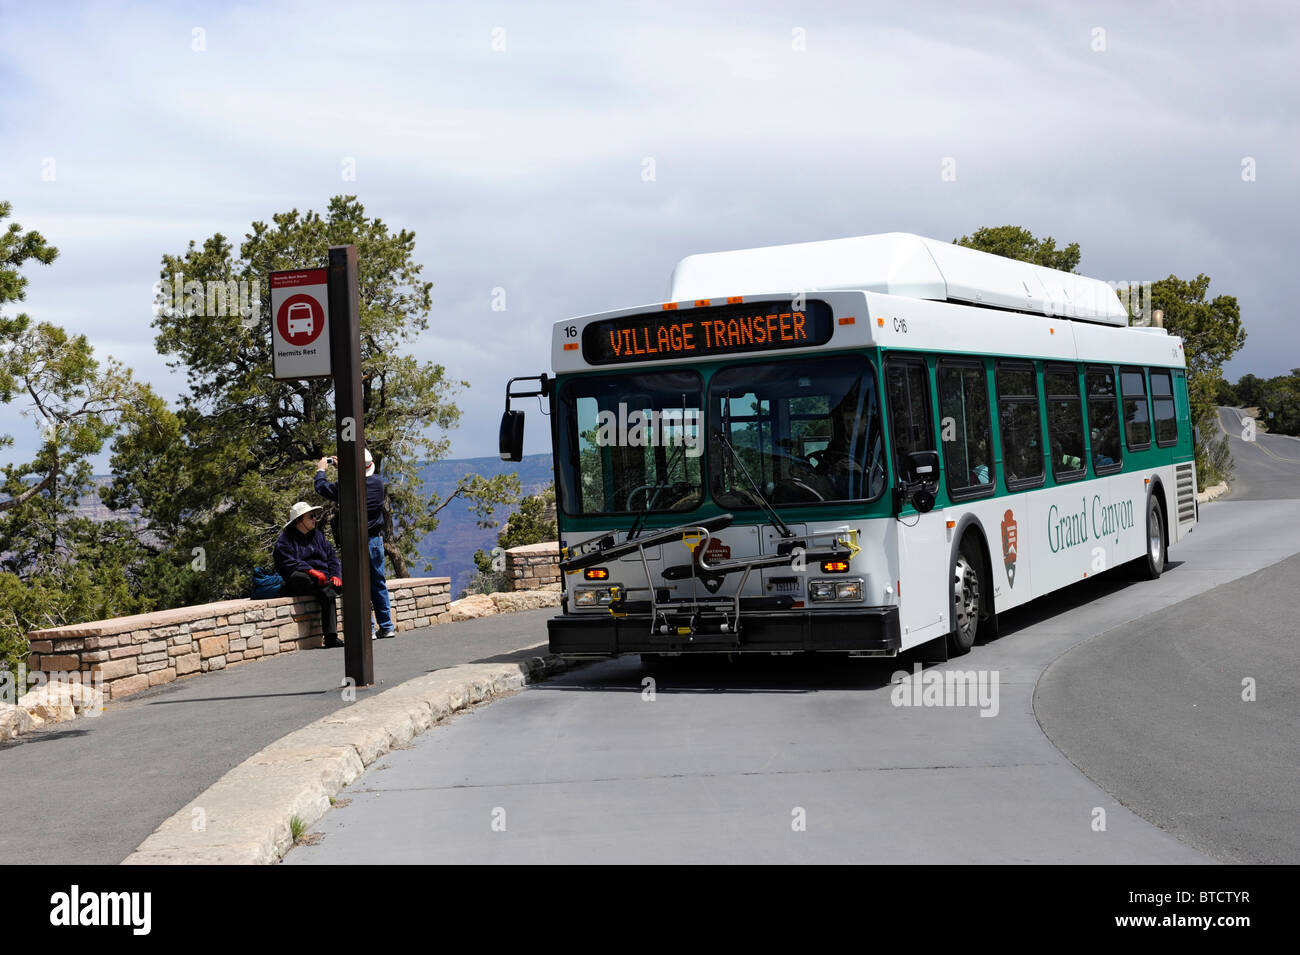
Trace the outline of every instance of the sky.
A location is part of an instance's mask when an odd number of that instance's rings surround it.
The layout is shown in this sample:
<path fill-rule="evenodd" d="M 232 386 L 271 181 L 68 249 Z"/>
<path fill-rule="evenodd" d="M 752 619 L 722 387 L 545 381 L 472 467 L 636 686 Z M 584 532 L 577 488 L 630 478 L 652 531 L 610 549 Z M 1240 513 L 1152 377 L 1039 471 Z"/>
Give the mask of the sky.
<path fill-rule="evenodd" d="M 52 266 L 27 265 L 28 300 L 8 308 L 86 335 L 99 356 L 115 356 L 172 401 L 186 384 L 155 349 L 152 306 L 161 257 L 220 232 L 238 243 L 253 222 L 293 208 L 324 210 L 331 195 L 357 194 L 369 214 L 417 234 L 416 257 L 434 288 L 429 330 L 410 350 L 471 384 L 456 397 L 464 416 L 451 435 L 453 457 L 494 455 L 506 378 L 548 371 L 551 325 L 568 317 L 665 300 L 674 263 L 693 253 L 897 231 L 949 240 L 987 225 L 1014 224 L 1082 246 L 1081 273 L 1114 282 L 1211 275 L 1211 293 L 1237 296 L 1249 338 L 1225 374 L 1281 375 L 1300 364 L 1293 308 L 1300 295 L 1294 216 L 1298 207 L 1300 8 L 1250 3 L 563 3 L 19 3 L 0 1 L 0 199 L 13 203 L 12 221 L 41 232 L 61 253 Z M 16 439 L 0 460 L 30 460 L 40 437 L 18 401 L 0 408 L 0 432 Z M 532 404 L 525 451 L 547 452 L 550 443 Z"/>

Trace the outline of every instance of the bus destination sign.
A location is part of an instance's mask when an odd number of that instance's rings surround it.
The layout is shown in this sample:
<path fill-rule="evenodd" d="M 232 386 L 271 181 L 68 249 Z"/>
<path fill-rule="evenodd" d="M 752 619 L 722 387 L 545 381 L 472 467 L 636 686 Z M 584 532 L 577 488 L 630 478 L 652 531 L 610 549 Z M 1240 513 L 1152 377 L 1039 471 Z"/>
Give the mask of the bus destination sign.
<path fill-rule="evenodd" d="M 591 323 L 582 332 L 582 349 L 585 360 L 591 364 L 615 364 L 777 350 L 825 344 L 832 337 L 832 309 L 825 302 L 808 300 L 797 310 L 792 302 L 763 302 L 646 314 Z"/>

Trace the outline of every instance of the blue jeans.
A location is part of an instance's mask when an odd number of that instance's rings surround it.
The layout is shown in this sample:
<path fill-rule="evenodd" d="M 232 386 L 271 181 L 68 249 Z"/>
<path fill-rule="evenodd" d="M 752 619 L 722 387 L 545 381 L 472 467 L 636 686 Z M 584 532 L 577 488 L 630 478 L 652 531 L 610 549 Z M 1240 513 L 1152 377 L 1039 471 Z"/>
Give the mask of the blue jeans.
<path fill-rule="evenodd" d="M 393 629 L 388 591 L 386 587 L 385 568 L 385 555 L 382 534 L 369 537 L 370 572 L 370 594 L 372 608 L 379 631 L 387 631 Z"/>

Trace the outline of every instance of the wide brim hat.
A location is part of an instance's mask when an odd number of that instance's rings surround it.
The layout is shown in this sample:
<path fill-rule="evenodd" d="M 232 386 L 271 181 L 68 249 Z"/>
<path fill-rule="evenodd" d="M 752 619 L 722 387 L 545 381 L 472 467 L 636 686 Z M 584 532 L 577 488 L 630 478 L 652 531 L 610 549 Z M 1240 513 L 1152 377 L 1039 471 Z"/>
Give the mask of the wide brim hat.
<path fill-rule="evenodd" d="M 364 449 L 365 472 L 366 476 L 372 476 L 375 472 L 375 465 L 371 454 L 368 449 Z"/>
<path fill-rule="evenodd" d="M 284 526 L 286 529 L 294 525 L 303 515 L 313 511 L 318 512 L 323 511 L 323 507 L 300 501 L 295 503 L 291 508 L 290 513 L 290 517 Z"/>

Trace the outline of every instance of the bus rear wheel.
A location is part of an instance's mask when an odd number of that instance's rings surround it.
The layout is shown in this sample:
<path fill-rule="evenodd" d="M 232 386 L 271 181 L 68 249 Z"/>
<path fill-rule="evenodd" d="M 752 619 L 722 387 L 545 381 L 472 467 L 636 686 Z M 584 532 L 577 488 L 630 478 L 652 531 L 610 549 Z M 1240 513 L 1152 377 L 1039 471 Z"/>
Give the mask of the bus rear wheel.
<path fill-rule="evenodd" d="M 952 628 L 947 639 L 949 656 L 958 656 L 969 652 L 979 631 L 984 595 L 983 565 L 971 537 L 963 540 L 955 559 L 951 582 L 952 588 Z"/>

